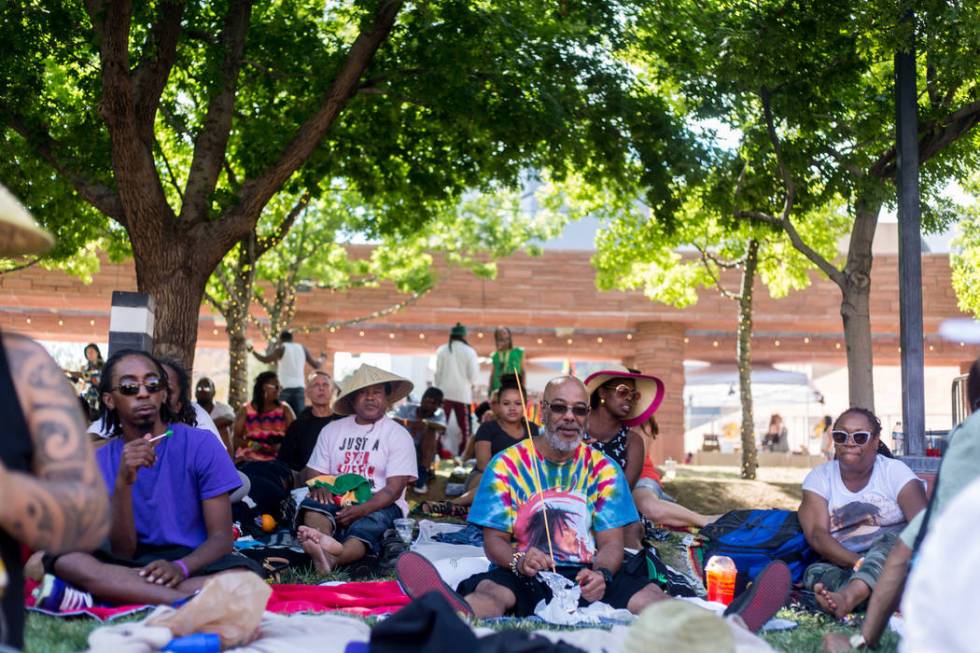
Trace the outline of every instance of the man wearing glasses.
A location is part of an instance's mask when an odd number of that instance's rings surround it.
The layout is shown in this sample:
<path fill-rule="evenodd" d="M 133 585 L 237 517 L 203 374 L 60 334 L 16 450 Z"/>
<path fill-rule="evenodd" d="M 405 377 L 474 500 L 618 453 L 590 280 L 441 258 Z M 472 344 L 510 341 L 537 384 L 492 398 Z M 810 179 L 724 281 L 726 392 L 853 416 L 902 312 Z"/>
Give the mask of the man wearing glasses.
<path fill-rule="evenodd" d="M 229 494 L 242 483 L 221 443 L 207 432 L 175 421 L 167 404 L 167 380 L 160 363 L 143 351 L 125 350 L 112 356 L 105 365 L 100 389 L 104 422 L 115 435 L 95 455 L 110 497 L 111 523 L 107 548 L 91 554 L 74 553 L 44 560 L 46 574 L 37 606 L 57 612 L 92 606 L 94 600 L 117 604 L 173 604 L 195 593 L 210 574 L 238 567 L 256 569 L 253 561 L 232 552 L 232 527 Z"/>
<path fill-rule="evenodd" d="M 419 556 L 407 553 L 398 560 L 399 579 L 411 597 L 436 588 L 452 599 L 453 607 L 481 618 L 532 615 L 539 600 L 552 598 L 549 588 L 536 577 L 539 572 L 553 570 L 580 585 L 584 604 L 600 601 L 637 613 L 652 602 L 666 598 L 663 592 L 644 577 L 623 573 L 623 527 L 639 519 L 622 472 L 608 457 L 582 442 L 590 410 L 588 393 L 579 378 L 564 375 L 547 383 L 543 399 L 544 434 L 517 443 L 493 457 L 488 466 L 469 514 L 469 521 L 484 528 L 484 551 L 493 564 L 490 571 L 465 579 L 457 590 L 464 600 L 432 577 L 431 566 Z"/>

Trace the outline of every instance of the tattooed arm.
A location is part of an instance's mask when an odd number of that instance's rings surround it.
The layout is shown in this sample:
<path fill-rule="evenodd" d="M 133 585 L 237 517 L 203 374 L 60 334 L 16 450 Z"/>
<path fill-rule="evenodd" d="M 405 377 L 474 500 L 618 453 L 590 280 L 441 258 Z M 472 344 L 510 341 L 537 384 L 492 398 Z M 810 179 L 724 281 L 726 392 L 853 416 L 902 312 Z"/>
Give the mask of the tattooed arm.
<path fill-rule="evenodd" d="M 7 332 L 2 338 L 18 398 L 29 429 L 33 446 L 32 473 L 12 471 L 0 464 L 0 527 L 31 549 L 57 553 L 73 550 L 92 550 L 99 546 L 108 532 L 109 518 L 106 489 L 93 455 L 79 403 L 60 368 L 41 346 L 28 338 Z"/>

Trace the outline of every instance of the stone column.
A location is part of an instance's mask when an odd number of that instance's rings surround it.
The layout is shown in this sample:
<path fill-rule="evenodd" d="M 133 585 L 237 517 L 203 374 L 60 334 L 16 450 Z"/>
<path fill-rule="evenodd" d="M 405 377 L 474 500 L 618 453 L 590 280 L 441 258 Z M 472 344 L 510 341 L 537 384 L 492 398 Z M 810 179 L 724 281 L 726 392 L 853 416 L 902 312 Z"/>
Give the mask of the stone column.
<path fill-rule="evenodd" d="M 665 396 L 655 416 L 659 427 L 659 434 L 654 444 L 651 455 L 654 464 L 660 464 L 669 457 L 679 462 L 684 459 L 684 406 L 683 402 L 685 345 L 684 340 L 686 325 L 672 322 L 645 322 L 636 325 L 633 341 L 636 350 L 631 359 L 631 367 L 660 378 L 665 383 Z"/>

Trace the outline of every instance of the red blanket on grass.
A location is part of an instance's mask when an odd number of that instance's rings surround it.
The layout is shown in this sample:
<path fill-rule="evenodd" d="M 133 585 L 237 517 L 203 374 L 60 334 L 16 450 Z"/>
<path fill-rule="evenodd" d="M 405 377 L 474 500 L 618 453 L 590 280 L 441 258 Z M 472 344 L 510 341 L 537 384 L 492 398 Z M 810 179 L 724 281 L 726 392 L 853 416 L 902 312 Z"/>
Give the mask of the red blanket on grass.
<path fill-rule="evenodd" d="M 342 611 L 363 616 L 392 613 L 411 601 L 401 590 L 396 581 L 373 581 L 324 586 L 285 584 L 271 585 L 273 592 L 265 608 L 272 612 L 283 614 L 302 612 L 319 612 Z M 109 607 L 92 607 L 77 611 L 52 613 L 35 607 L 31 591 L 37 583 L 28 580 L 26 603 L 28 609 L 59 617 L 78 616 L 89 616 L 103 622 L 149 609 L 155 606 L 141 605 L 132 605 Z"/>

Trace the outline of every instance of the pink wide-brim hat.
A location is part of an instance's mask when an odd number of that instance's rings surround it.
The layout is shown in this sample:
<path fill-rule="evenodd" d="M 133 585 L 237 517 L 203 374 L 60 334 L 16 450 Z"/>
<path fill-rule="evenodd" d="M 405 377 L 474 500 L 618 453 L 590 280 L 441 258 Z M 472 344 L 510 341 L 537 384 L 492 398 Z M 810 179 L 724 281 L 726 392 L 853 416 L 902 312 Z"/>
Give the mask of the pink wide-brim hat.
<path fill-rule="evenodd" d="M 585 380 L 585 384 L 590 397 L 600 387 L 610 380 L 620 378 L 627 379 L 633 379 L 637 390 L 640 392 L 640 401 L 636 402 L 628 416 L 621 422 L 626 426 L 635 427 L 649 420 L 659 407 L 663 400 L 665 392 L 665 385 L 661 379 L 651 375 L 630 372 L 626 368 L 602 370 L 589 375 Z"/>

